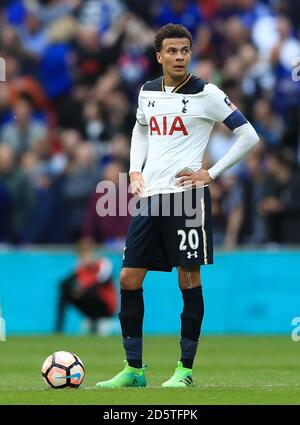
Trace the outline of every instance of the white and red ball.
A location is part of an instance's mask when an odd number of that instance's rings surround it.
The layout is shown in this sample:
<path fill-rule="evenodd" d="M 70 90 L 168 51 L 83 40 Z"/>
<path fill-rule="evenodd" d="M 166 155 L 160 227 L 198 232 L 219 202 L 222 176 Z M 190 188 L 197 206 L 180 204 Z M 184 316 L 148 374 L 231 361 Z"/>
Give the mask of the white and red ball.
<path fill-rule="evenodd" d="M 53 388 L 57 389 L 68 388 L 78 388 L 81 384 L 83 382 L 85 373 L 84 366 L 82 362 L 78 356 L 73 353 L 65 351 L 58 351 L 47 357 L 42 366 L 42 375 L 46 383 Z"/>

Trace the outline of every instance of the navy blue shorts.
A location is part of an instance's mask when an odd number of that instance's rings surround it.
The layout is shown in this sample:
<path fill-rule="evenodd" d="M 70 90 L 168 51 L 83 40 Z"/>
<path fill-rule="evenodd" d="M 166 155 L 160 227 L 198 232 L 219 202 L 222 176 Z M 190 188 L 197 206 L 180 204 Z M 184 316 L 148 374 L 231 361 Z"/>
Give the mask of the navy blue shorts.
<path fill-rule="evenodd" d="M 181 266 L 190 269 L 203 265 L 213 263 L 213 242 L 212 231 L 211 202 L 209 188 L 205 187 L 177 193 L 155 195 L 137 200 L 135 216 L 131 220 L 125 245 L 122 267 L 139 268 L 158 271 L 171 271 L 173 267 Z"/>

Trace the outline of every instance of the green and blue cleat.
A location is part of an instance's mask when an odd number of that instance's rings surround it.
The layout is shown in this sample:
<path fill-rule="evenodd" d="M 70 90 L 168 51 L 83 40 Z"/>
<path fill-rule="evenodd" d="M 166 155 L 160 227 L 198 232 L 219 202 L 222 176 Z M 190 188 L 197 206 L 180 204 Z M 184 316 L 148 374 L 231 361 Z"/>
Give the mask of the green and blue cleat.
<path fill-rule="evenodd" d="M 110 389 L 114 388 L 131 387 L 146 387 L 147 383 L 145 373 L 146 364 L 141 368 L 135 368 L 128 365 L 128 360 L 124 360 L 125 366 L 123 370 L 118 374 L 111 379 L 106 381 L 98 382 L 96 385 L 97 388 L 106 388 Z"/>
<path fill-rule="evenodd" d="M 192 373 L 192 369 L 187 368 L 183 367 L 182 362 L 178 360 L 177 364 L 177 368 L 176 366 L 175 372 L 171 378 L 162 384 L 162 387 L 169 388 L 183 388 L 194 385 L 193 384 Z"/>

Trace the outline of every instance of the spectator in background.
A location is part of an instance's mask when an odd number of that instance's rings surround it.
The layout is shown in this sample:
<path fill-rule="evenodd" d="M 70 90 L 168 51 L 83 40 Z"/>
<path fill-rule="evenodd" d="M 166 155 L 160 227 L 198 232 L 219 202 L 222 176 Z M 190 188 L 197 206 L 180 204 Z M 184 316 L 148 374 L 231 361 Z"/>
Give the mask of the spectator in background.
<path fill-rule="evenodd" d="M 50 167 L 53 174 L 57 175 L 61 175 L 65 173 L 68 169 L 72 168 L 75 162 L 76 158 L 76 152 L 80 144 L 81 140 L 79 132 L 74 129 L 62 129 L 59 134 L 59 151 L 53 155 L 50 161 Z"/>
<path fill-rule="evenodd" d="M 213 32 L 211 27 L 204 23 L 199 25 L 197 29 L 197 33 L 193 47 L 193 52 L 194 58 L 192 62 L 196 60 L 207 59 L 213 57 L 214 50 L 213 39 Z"/>
<path fill-rule="evenodd" d="M 245 159 L 245 170 L 240 180 L 240 182 L 242 193 L 242 218 L 238 231 L 239 243 L 246 244 L 252 244 L 256 245 L 261 244 L 266 241 L 266 228 L 265 217 L 259 212 L 257 207 L 264 195 L 265 174 L 263 160 L 264 151 L 261 145 L 254 149 Z"/>
<path fill-rule="evenodd" d="M 129 139 L 125 135 L 121 133 L 117 133 L 112 139 L 110 145 L 110 154 L 113 160 L 117 161 L 124 165 L 126 171 L 129 170 L 129 165 L 130 147 L 130 143 Z"/>
<path fill-rule="evenodd" d="M 77 244 L 77 252 L 79 259 L 76 269 L 60 283 L 56 323 L 56 332 L 64 332 L 65 316 L 66 310 L 69 305 L 73 305 L 77 309 L 90 320 L 92 332 L 98 332 L 105 334 L 112 330 L 113 322 L 107 323 L 107 319 L 112 319 L 116 313 L 117 307 L 117 293 L 113 279 L 113 270 L 111 261 L 107 257 L 101 256 L 97 256 L 95 252 L 95 247 L 91 239 L 82 239 Z M 106 326 L 110 324 L 110 329 Z"/>
<path fill-rule="evenodd" d="M 47 127 L 40 121 L 34 119 L 32 115 L 32 105 L 28 98 L 25 96 L 17 101 L 13 111 L 14 120 L 4 125 L 1 132 L 1 142 L 10 145 L 18 160 L 22 153 L 26 152 L 36 144 L 42 143 L 47 137 Z"/>
<path fill-rule="evenodd" d="M 21 61 L 22 66 L 22 70 L 24 73 L 24 65 L 26 66 L 28 59 L 31 66 L 32 64 L 22 45 L 22 41 L 19 36 L 17 32 L 16 28 L 8 25 L 2 25 L 0 31 L 0 42 L 1 56 L 5 58 L 5 60 L 12 58 L 18 58 L 18 61 Z M 6 78 L 7 80 L 10 76 L 10 70 L 8 65 L 8 74 Z"/>
<path fill-rule="evenodd" d="M 11 146 L 4 143 L 0 144 L 0 181 L 3 189 L 8 196 L 10 201 L 11 209 L 9 220 L 9 227 L 7 232 L 9 235 L 9 241 L 15 243 L 19 243 L 22 239 L 23 234 L 29 222 L 33 210 L 34 200 L 34 194 L 29 181 L 22 171 L 16 164 L 15 156 Z"/>
<path fill-rule="evenodd" d="M 42 117 L 46 116 L 49 108 L 49 103 L 43 89 L 37 80 L 31 76 L 25 74 L 21 67 L 22 62 L 16 56 L 10 55 L 5 56 L 6 62 L 6 75 L 7 81 L 6 85 L 8 92 L 8 102 L 10 107 L 14 107 L 18 100 L 25 98 L 29 100 L 35 113 L 38 113 Z"/>
<path fill-rule="evenodd" d="M 221 77 L 219 71 L 217 71 L 215 66 L 212 60 L 208 59 L 203 59 L 197 61 L 193 63 L 193 71 L 194 75 L 198 76 L 209 82 L 214 83 L 219 82 L 217 83 L 221 83 Z"/>
<path fill-rule="evenodd" d="M 271 65 L 264 59 L 260 59 L 256 47 L 249 43 L 246 43 L 239 48 L 238 55 L 238 59 L 240 63 L 242 73 L 241 80 L 241 84 L 242 94 L 247 113 L 252 117 L 253 103 L 261 98 L 270 99 L 272 98 L 272 93 L 275 82 L 275 78 L 272 71 Z M 270 105 L 271 109 L 272 105 Z"/>
<path fill-rule="evenodd" d="M 260 1 L 254 0 L 236 0 L 235 5 L 237 8 L 239 17 L 243 23 L 246 27 L 251 28 L 255 23 L 259 19 L 266 16 L 270 16 L 270 10 L 268 6 Z"/>
<path fill-rule="evenodd" d="M 283 15 L 289 16 L 295 27 L 299 26 L 300 24 L 300 5 L 298 0 L 277 0 L 279 1 L 275 2 L 276 12 Z"/>
<path fill-rule="evenodd" d="M 83 107 L 82 118 L 83 123 L 82 127 L 82 134 L 83 138 L 92 142 L 96 147 L 108 137 L 105 120 L 104 120 L 102 111 L 99 103 L 94 100 L 89 100 L 84 103 Z"/>
<path fill-rule="evenodd" d="M 284 131 L 283 123 L 281 117 L 273 111 L 272 107 L 269 101 L 263 98 L 261 98 L 254 103 L 253 114 L 253 125 L 260 137 L 266 144 L 268 148 L 273 149 L 276 147 L 279 147 L 282 141 L 283 129 Z"/>
<path fill-rule="evenodd" d="M 128 15 L 128 19 L 125 26 L 121 44 L 121 51 L 119 56 L 118 63 L 122 80 L 125 82 L 126 89 L 130 100 L 135 100 L 141 85 L 145 79 L 149 78 L 153 71 L 153 69 L 158 72 L 157 67 L 153 65 L 153 51 L 152 53 L 153 37 L 152 33 L 142 21 L 131 15 Z"/>
<path fill-rule="evenodd" d="M 111 138 L 116 134 L 121 132 L 126 134 L 128 136 L 132 135 L 131 134 L 132 123 L 134 122 L 135 118 L 131 110 L 129 101 L 126 95 L 123 91 L 119 90 L 115 90 L 111 92 L 109 97 L 106 102 L 107 112 L 108 135 Z"/>
<path fill-rule="evenodd" d="M 111 94 L 112 93 L 121 89 L 122 85 L 121 75 L 117 66 L 111 66 L 104 75 L 99 77 L 96 84 L 94 93 L 95 93 L 96 98 L 100 103 L 106 107 L 109 103 Z"/>
<path fill-rule="evenodd" d="M 11 24 L 13 25 L 17 25 L 21 24 L 24 20 L 26 15 L 26 10 L 24 2 L 24 0 L 14 0 L 16 1 L 8 0 L 3 0 L 1 3 L 0 9 L 5 8 L 6 16 L 7 21 Z"/>
<path fill-rule="evenodd" d="M 101 35 L 96 26 L 89 26 L 80 26 L 77 38 L 77 43 L 75 51 L 76 59 L 76 79 L 78 83 L 90 86 L 94 85 L 99 77 L 104 74 L 109 66 L 116 61 L 116 57 L 120 49 L 108 48 L 102 45 Z"/>
<path fill-rule="evenodd" d="M 151 23 L 153 19 L 153 16 L 155 12 L 155 8 L 157 1 L 149 0 L 143 0 L 143 3 L 139 0 L 125 0 L 128 9 L 130 9 L 134 14 L 138 16 L 151 27 Z"/>
<path fill-rule="evenodd" d="M 191 33 L 194 39 L 198 26 L 203 20 L 201 12 L 200 5 L 190 0 L 175 0 L 171 1 L 167 0 L 164 0 L 158 3 L 158 9 L 155 16 L 154 21 L 156 27 L 160 27 L 166 24 L 171 23 L 176 24 L 180 24 L 186 27 Z"/>
<path fill-rule="evenodd" d="M 74 60 L 71 42 L 75 37 L 77 27 L 75 21 L 66 18 L 64 21 L 59 22 L 52 26 L 49 36 L 49 43 L 40 58 L 38 70 L 39 75 L 39 79 L 43 87 L 48 98 L 53 102 L 56 107 L 60 107 L 60 102 L 63 97 L 69 94 L 74 85 L 74 78 L 72 72 L 72 64 Z"/>
<path fill-rule="evenodd" d="M 219 40 L 214 44 L 215 48 L 214 58 L 216 62 L 218 67 L 222 67 L 225 62 L 230 58 L 235 56 L 237 54 L 240 47 L 249 41 L 250 36 L 250 32 L 248 28 L 244 26 L 244 25 L 238 16 L 232 16 L 220 24 L 216 28 L 216 33 L 215 37 Z"/>
<path fill-rule="evenodd" d="M 38 59 L 43 53 L 47 46 L 49 42 L 49 37 L 47 27 L 44 26 L 42 21 L 37 13 L 33 11 L 27 11 L 25 19 L 24 24 L 18 28 L 18 32 L 23 47 L 27 54 L 31 55 L 33 59 Z"/>
<path fill-rule="evenodd" d="M 78 12 L 79 20 L 81 25 L 95 26 L 99 31 L 101 35 L 106 36 L 114 22 L 118 21 L 126 11 L 122 1 L 118 0 L 87 0 L 82 2 Z"/>
<path fill-rule="evenodd" d="M 124 216 L 120 214 L 119 196 L 127 212 L 128 210 L 127 205 L 132 196 L 133 195 L 127 193 L 127 184 L 125 188 L 126 193 L 119 193 L 119 174 L 127 172 L 126 171 L 123 164 L 117 161 L 112 162 L 107 164 L 102 173 L 102 181 L 108 181 L 113 183 L 116 191 L 115 196 L 113 190 L 108 193 L 94 193 L 90 199 L 84 220 L 83 231 L 83 237 L 90 237 L 101 243 L 114 245 L 118 243 L 122 247 L 126 237 L 131 217 L 128 212 Z M 99 216 L 97 212 L 97 205 L 99 201 L 103 197 L 107 198 L 107 195 L 111 195 L 112 199 L 108 200 L 115 208 L 115 215 L 111 215 Z M 108 209 L 108 204 L 104 206 Z"/>
<path fill-rule="evenodd" d="M 60 19 L 70 15 L 74 11 L 75 11 L 77 7 L 80 0 L 67 0 L 69 1 L 61 0 L 49 0 L 39 1 L 33 0 L 35 1 L 27 1 L 26 4 L 28 11 L 37 14 L 43 23 L 46 26 Z"/>
<path fill-rule="evenodd" d="M 64 215 L 62 191 L 62 183 L 61 178 L 55 176 L 52 172 L 48 162 L 39 161 L 37 155 L 32 150 L 23 155 L 21 163 L 24 171 L 30 179 L 31 186 L 34 191 L 35 197 L 35 201 L 33 205 L 33 212 L 23 235 L 22 242 L 33 244 L 56 244 L 66 242 L 66 224 L 64 220 Z"/>
<path fill-rule="evenodd" d="M 74 161 L 66 170 L 63 185 L 63 193 L 65 208 L 65 215 L 68 237 L 70 242 L 74 241 L 80 237 L 86 206 L 90 197 L 94 191 L 98 181 L 99 169 L 94 157 L 94 153 L 93 146 L 89 143 L 81 142 L 78 146 L 75 155 Z"/>
<path fill-rule="evenodd" d="M 222 246 L 225 240 L 226 226 L 227 219 L 226 218 L 223 207 L 223 194 L 222 187 L 220 181 L 213 181 L 210 186 L 212 205 L 212 219 L 214 228 L 213 241 L 216 246 Z"/>
<path fill-rule="evenodd" d="M 1 243 L 9 241 L 10 235 L 10 217 L 12 209 L 11 200 L 9 192 L 7 188 L 3 182 L 2 183 L 2 179 L 0 176 L 0 218 L 1 216 L 0 225 L 0 243 Z"/>
<path fill-rule="evenodd" d="M 269 152 L 267 155 L 267 161 L 266 165 L 268 174 L 264 186 L 264 195 L 258 206 L 258 211 L 266 218 L 268 233 L 268 240 L 272 242 L 286 244 L 300 244 L 300 175 L 299 168 L 292 163 L 290 158 L 282 152 Z"/>
<path fill-rule="evenodd" d="M 242 215 L 242 200 L 241 187 L 238 181 L 238 176 L 234 173 L 228 173 L 228 171 L 221 177 L 223 177 L 221 181 L 223 198 L 223 208 L 226 218 L 226 226 L 224 244 L 224 249 L 233 249 L 237 247 L 238 243 L 239 232 L 243 216 Z"/>
<path fill-rule="evenodd" d="M 76 85 L 69 95 L 64 96 L 60 101 L 59 109 L 56 110 L 57 114 L 57 125 L 65 129 L 72 129 L 77 131 L 82 132 L 83 124 L 82 114 L 83 104 L 88 96 L 88 88 L 83 85 Z"/>
<path fill-rule="evenodd" d="M 270 55 L 272 63 L 275 65 L 277 64 L 287 71 L 291 71 L 293 66 L 293 61 L 291 60 L 295 57 L 299 57 L 300 51 L 300 44 L 299 40 L 295 37 L 293 29 L 291 22 L 288 17 L 284 16 L 279 16 L 276 22 L 277 26 L 276 26 L 279 39 L 277 43 L 273 48 Z"/>
<path fill-rule="evenodd" d="M 300 42 L 294 35 L 290 20 L 284 16 L 277 17 L 277 29 L 279 37 L 278 42 L 271 51 L 270 60 L 273 66 L 274 72 L 276 77 L 277 83 L 274 87 L 274 104 L 277 112 L 282 114 L 286 123 L 286 130 L 283 137 L 283 144 L 292 147 L 296 153 L 298 149 L 300 128 L 299 121 L 300 93 L 300 85 L 298 81 L 293 81 L 291 75 L 294 64 L 294 59 L 300 57 Z"/>

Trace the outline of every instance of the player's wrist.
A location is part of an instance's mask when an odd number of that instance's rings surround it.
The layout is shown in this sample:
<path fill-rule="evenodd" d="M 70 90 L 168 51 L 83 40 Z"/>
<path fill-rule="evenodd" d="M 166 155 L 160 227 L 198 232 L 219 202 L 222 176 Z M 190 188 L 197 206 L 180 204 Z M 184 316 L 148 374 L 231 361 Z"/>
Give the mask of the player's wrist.
<path fill-rule="evenodd" d="M 205 171 L 207 171 L 208 179 L 209 177 L 210 181 L 211 183 L 215 178 L 216 177 L 212 171 L 211 169 Z"/>
<path fill-rule="evenodd" d="M 142 175 L 141 171 L 133 170 L 135 171 L 130 171 L 129 174 L 130 178 L 134 178 L 134 177 Z"/>
<path fill-rule="evenodd" d="M 197 180 L 201 181 L 205 184 L 208 184 L 213 181 L 213 179 L 209 173 L 208 170 L 202 169 L 200 169 L 197 173 Z"/>
<path fill-rule="evenodd" d="M 215 179 L 214 178 L 210 173 L 209 170 L 206 170 L 207 176 L 209 180 L 209 182 L 211 182 Z"/>

